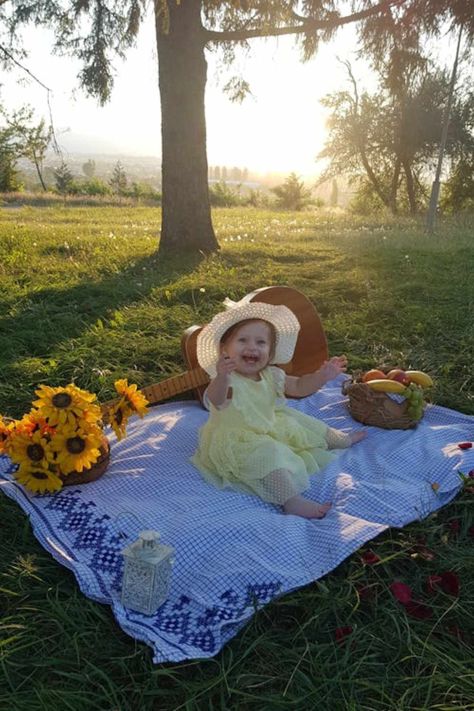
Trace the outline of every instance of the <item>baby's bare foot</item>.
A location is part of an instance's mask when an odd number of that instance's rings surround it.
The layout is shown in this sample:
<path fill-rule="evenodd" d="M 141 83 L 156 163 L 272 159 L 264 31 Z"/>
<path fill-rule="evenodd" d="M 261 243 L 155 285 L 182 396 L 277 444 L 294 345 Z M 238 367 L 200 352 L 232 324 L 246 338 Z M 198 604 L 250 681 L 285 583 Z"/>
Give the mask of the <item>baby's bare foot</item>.
<path fill-rule="evenodd" d="M 358 430 L 360 431 L 356 431 L 349 433 L 349 437 L 352 445 L 362 440 L 367 437 L 367 432 L 363 430 Z"/>
<path fill-rule="evenodd" d="M 315 518 L 323 518 L 331 507 L 330 503 L 319 504 L 306 499 L 301 496 L 295 496 L 286 501 L 283 507 L 285 513 L 299 516 L 310 519 Z"/>

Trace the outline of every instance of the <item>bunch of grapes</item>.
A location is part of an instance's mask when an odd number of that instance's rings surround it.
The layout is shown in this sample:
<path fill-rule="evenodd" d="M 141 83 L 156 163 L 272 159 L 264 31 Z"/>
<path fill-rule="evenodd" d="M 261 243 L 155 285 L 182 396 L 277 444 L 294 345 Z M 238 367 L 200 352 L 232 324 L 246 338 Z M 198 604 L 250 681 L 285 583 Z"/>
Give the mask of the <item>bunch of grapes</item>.
<path fill-rule="evenodd" d="M 408 402 L 406 413 L 412 420 L 417 421 L 421 419 L 423 415 L 424 404 L 423 389 L 414 383 L 407 386 L 404 396 Z"/>

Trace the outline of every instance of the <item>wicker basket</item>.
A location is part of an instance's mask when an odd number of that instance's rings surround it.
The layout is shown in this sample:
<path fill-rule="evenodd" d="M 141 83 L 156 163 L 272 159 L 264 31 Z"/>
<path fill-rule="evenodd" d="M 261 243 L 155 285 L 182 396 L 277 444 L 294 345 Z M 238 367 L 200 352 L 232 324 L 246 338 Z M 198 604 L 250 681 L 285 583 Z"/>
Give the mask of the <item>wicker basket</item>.
<path fill-rule="evenodd" d="M 386 429 L 408 429 L 416 427 L 418 422 L 409 417 L 407 413 L 408 401 L 398 402 L 385 393 L 372 390 L 367 384 L 357 382 L 345 381 L 342 387 L 343 394 L 349 396 L 348 405 L 351 416 L 356 420 L 361 423 Z"/>
<path fill-rule="evenodd" d="M 61 477 L 63 481 L 63 486 L 71 485 L 75 485 L 92 482 L 100 478 L 105 472 L 109 464 L 110 458 L 110 446 L 107 438 L 104 434 L 100 450 L 100 455 L 98 459 L 91 467 L 80 472 L 75 471 Z"/>

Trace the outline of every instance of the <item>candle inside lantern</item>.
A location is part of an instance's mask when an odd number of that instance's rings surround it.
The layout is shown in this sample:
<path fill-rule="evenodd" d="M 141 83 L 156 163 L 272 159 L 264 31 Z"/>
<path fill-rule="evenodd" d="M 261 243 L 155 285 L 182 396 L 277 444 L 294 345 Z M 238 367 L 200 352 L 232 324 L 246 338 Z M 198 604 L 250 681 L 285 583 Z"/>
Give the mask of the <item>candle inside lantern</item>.
<path fill-rule="evenodd" d="M 121 599 L 123 605 L 133 610 L 147 614 L 153 614 L 165 601 L 168 595 L 174 550 L 171 546 L 164 545 L 159 542 L 161 534 L 152 530 L 146 530 L 139 533 L 139 538 L 122 551 L 125 560 Z"/>

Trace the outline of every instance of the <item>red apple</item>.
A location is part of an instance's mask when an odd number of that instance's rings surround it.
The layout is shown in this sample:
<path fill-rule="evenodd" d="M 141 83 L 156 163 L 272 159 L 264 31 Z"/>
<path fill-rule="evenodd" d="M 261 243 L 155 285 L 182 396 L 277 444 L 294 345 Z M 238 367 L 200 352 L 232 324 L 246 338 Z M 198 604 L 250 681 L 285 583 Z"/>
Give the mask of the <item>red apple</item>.
<path fill-rule="evenodd" d="M 410 379 L 406 372 L 402 369 L 393 369 L 387 374 L 387 378 L 401 383 L 406 386 L 410 384 Z"/>

